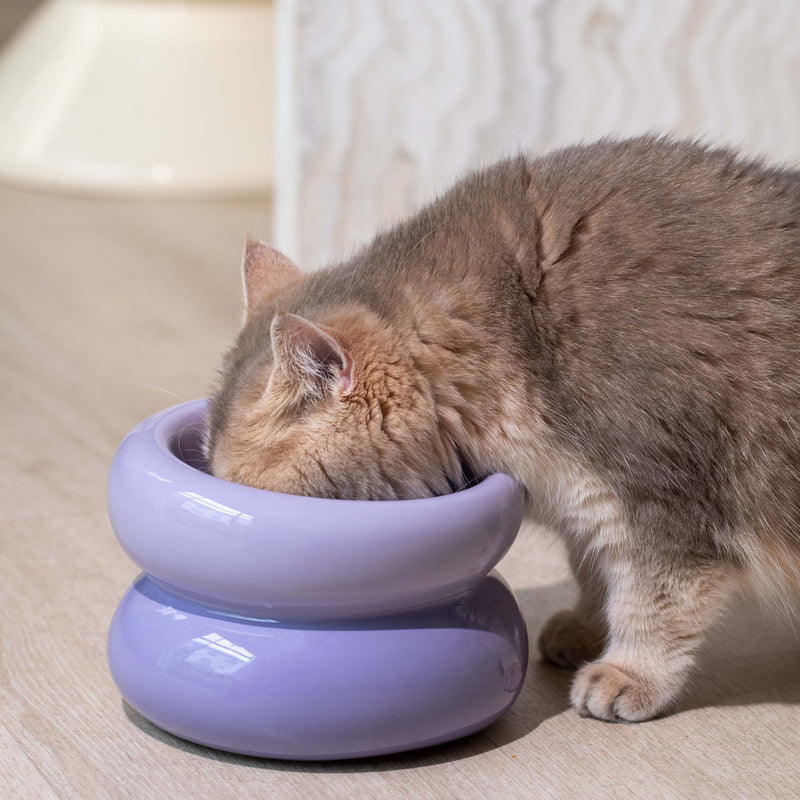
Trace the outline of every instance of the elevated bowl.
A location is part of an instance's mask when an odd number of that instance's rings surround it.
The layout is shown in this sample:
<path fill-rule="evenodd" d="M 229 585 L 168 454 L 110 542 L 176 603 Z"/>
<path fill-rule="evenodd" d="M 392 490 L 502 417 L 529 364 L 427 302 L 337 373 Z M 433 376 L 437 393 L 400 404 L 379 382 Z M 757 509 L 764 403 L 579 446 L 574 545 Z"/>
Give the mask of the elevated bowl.
<path fill-rule="evenodd" d="M 492 570 L 513 541 L 523 515 L 523 490 L 507 476 L 493 475 L 464 490 L 432 499 L 384 502 L 330 500 L 278 494 L 225 482 L 206 472 L 200 446 L 206 403 L 202 399 L 170 408 L 144 421 L 124 440 L 113 461 L 107 486 L 111 523 L 125 551 L 144 570 L 123 596 L 110 626 L 107 651 L 110 671 L 125 701 L 151 721 L 177 736 L 213 747 L 251 755 L 288 759 L 339 759 L 395 752 L 447 741 L 481 729 L 501 715 L 519 695 L 527 666 L 528 646 L 525 625 L 511 591 Z"/>

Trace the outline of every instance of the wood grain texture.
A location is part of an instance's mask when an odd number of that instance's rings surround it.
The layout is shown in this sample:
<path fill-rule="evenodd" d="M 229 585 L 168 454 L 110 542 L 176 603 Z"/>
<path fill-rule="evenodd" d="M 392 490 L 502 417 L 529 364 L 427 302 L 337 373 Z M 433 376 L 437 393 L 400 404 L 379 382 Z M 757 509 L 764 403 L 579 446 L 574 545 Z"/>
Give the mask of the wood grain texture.
<path fill-rule="evenodd" d="M 700 673 L 674 716 L 636 726 L 616 726 L 579 718 L 567 705 L 569 674 L 539 663 L 534 652 L 525 686 L 514 708 L 486 731 L 452 744 L 391 757 L 325 764 L 286 763 L 235 756 L 189 744 L 157 729 L 123 704 L 110 678 L 105 659 L 105 636 L 112 613 L 137 571 L 114 540 L 105 512 L 105 478 L 112 454 L 127 431 L 148 413 L 205 393 L 217 356 L 233 336 L 240 319 L 239 259 L 245 232 L 263 236 L 270 212 L 266 204 L 114 203 L 0 190 L 0 429 L 2 435 L 0 575 L 0 796 L 5 800 L 78 800 L 260 797 L 281 799 L 506 800 L 517 798 L 783 798 L 793 796 L 800 781 L 800 647 L 791 631 L 752 610 L 740 609 L 713 632 Z M 572 602 L 573 593 L 563 552 L 536 532 L 525 531 L 499 567 L 518 595 L 533 641 L 549 614 Z"/>
<path fill-rule="evenodd" d="M 659 131 L 736 144 L 780 160 L 800 162 L 800 96 L 795 88 L 800 69 L 800 5 L 794 0 L 682 0 L 513 0 L 277 0 L 283 46 L 292 50 L 279 79 L 293 88 L 282 93 L 278 115 L 284 134 L 280 139 L 275 241 L 310 269 L 343 255 L 435 195 L 466 170 L 521 149 L 535 153 L 575 141 Z"/>

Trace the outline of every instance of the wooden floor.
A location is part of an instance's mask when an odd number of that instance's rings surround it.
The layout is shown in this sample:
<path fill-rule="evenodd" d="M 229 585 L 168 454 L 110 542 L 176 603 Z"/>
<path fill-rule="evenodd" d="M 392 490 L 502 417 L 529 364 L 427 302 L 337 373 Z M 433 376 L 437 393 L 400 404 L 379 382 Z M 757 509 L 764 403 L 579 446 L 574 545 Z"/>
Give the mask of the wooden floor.
<path fill-rule="evenodd" d="M 579 718 L 567 705 L 568 674 L 532 659 L 525 687 L 515 707 L 489 729 L 460 742 L 399 756 L 329 764 L 285 763 L 234 756 L 187 744 L 157 729 L 121 702 L 105 663 L 105 634 L 116 604 L 137 571 L 116 543 L 106 517 L 104 483 L 111 456 L 125 433 L 143 417 L 174 402 L 205 394 L 216 358 L 236 330 L 240 311 L 238 262 L 245 233 L 266 237 L 270 210 L 266 202 L 168 204 L 74 199 L 0 188 L 0 346 L 2 361 L 0 407 L 3 455 L 0 488 L 4 520 L 0 534 L 0 798 L 156 798 L 160 797 L 359 798 L 728 798 L 800 798 L 800 645 L 792 630 L 751 609 L 736 609 L 714 632 L 704 653 L 700 672 L 674 716 L 636 726 L 614 725 Z M 524 532 L 500 567 L 518 594 L 533 640 L 546 617 L 569 601 L 572 591 L 561 550 L 534 532 Z"/>

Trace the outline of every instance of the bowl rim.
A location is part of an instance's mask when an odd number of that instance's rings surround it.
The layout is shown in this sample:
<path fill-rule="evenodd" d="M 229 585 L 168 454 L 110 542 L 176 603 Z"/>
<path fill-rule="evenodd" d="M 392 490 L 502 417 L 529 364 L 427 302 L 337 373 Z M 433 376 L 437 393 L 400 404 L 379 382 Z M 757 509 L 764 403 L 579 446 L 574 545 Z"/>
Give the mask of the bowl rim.
<path fill-rule="evenodd" d="M 172 446 L 175 436 L 186 427 L 185 423 L 193 419 L 201 411 L 207 411 L 210 398 L 198 398 L 168 407 L 146 419 L 132 430 L 128 437 L 138 433 L 141 428 L 149 423 L 153 425 L 153 437 L 160 455 L 153 455 L 161 461 L 170 463 L 172 468 L 186 475 L 190 475 L 211 494 L 214 486 L 220 491 L 237 494 L 244 500 L 255 502 L 279 502 L 291 505 L 301 505 L 305 508 L 318 507 L 321 511 L 325 508 L 368 507 L 374 510 L 377 504 L 388 511 L 424 504 L 427 508 L 458 503 L 454 498 L 467 494 L 474 495 L 490 494 L 502 484 L 517 483 L 514 479 L 504 473 L 496 472 L 478 478 L 476 483 L 446 494 L 423 498 L 380 500 L 355 500 L 283 493 L 237 483 L 219 477 L 206 470 L 199 469 L 174 452 Z"/>
<path fill-rule="evenodd" d="M 463 490 L 431 498 L 380 501 L 331 499 L 278 493 L 226 481 L 189 464 L 173 451 L 174 437 L 191 425 L 197 425 L 208 406 L 205 398 L 166 408 L 139 423 L 124 439 L 113 459 L 108 480 L 108 512 L 115 534 L 126 553 L 147 574 L 185 596 L 243 613 L 270 607 L 286 617 L 348 616 L 399 610 L 453 596 L 490 572 L 514 541 L 524 513 L 524 487 L 509 476 L 498 472 Z"/>

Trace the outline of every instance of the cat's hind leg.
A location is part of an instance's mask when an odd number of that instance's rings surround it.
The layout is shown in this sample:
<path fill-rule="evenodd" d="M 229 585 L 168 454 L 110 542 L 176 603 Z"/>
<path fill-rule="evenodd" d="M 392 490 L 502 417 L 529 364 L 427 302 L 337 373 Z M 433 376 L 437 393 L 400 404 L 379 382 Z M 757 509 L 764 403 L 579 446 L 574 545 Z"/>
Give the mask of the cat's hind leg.
<path fill-rule="evenodd" d="M 557 612 L 549 619 L 541 631 L 538 641 L 538 649 L 544 659 L 558 666 L 574 670 L 599 656 L 603 649 L 605 637 L 604 609 L 606 594 L 603 578 L 585 544 L 581 542 L 573 542 L 569 549 L 569 561 L 580 592 L 578 601 L 574 609 Z"/>
<path fill-rule="evenodd" d="M 693 561 L 687 559 L 657 558 L 651 552 L 635 554 L 619 553 L 603 565 L 607 583 L 606 611 L 608 626 L 608 637 L 604 651 L 598 659 L 583 666 L 574 678 L 570 699 L 579 714 L 609 721 L 643 721 L 662 714 L 673 705 L 686 682 L 706 630 L 726 604 L 736 584 L 732 567 L 710 559 Z"/>

